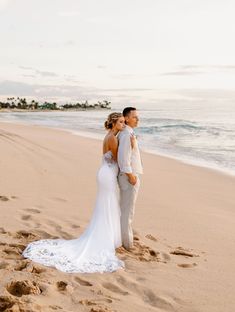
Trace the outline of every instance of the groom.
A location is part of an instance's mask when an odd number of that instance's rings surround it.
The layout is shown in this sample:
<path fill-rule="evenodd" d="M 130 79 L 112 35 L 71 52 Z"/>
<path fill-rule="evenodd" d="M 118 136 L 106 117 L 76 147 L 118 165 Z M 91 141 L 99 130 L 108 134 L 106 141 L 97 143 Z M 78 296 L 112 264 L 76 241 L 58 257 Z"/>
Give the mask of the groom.
<path fill-rule="evenodd" d="M 133 107 L 126 107 L 123 111 L 123 115 L 125 119 L 126 126 L 124 130 L 120 132 L 118 138 L 119 142 L 118 155 L 118 163 L 120 171 L 118 176 L 118 180 L 120 191 L 121 224 L 122 239 L 122 243 L 126 250 L 130 250 L 133 246 L 133 237 L 132 222 L 134 214 L 135 208 L 135 204 L 140 184 L 140 180 L 139 175 L 143 173 L 143 170 L 140 155 L 137 139 L 134 133 L 134 128 L 138 126 L 139 119 L 137 110 Z"/>

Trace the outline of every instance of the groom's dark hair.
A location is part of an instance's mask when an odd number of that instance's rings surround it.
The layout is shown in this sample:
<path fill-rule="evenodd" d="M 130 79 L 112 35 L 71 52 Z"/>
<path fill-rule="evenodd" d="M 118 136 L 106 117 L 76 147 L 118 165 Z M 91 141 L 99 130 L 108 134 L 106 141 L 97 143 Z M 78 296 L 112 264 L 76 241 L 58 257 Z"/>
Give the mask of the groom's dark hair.
<path fill-rule="evenodd" d="M 124 117 L 128 116 L 131 111 L 136 110 L 136 108 L 134 107 L 126 107 L 125 109 L 124 107 L 123 114 Z"/>

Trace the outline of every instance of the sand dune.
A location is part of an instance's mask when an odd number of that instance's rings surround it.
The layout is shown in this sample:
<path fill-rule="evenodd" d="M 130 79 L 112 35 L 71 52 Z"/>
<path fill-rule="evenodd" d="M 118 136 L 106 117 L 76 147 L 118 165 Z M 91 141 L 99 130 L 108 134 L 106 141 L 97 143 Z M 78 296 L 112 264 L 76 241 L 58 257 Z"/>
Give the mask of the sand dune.
<path fill-rule="evenodd" d="M 83 232 L 91 216 L 96 194 L 95 176 L 101 160 L 101 146 L 100 141 L 75 136 L 66 132 L 33 126 L 15 125 L 0 123 L 0 213 L 0 311 L 84 311 L 97 312 L 150 311 L 209 312 L 234 311 L 235 301 L 233 294 L 235 278 L 233 277 L 235 252 L 234 242 L 235 226 L 235 207 L 234 178 L 209 170 L 184 164 L 170 159 L 147 154 L 143 155 L 145 172 L 137 205 L 134 225 L 135 233 L 134 248 L 129 252 L 121 247 L 117 249 L 117 255 L 126 263 L 126 268 L 110 274 L 65 274 L 53 268 L 40 265 L 22 257 L 21 252 L 29 242 L 43 238 L 62 238 L 69 239 L 77 237 Z"/>

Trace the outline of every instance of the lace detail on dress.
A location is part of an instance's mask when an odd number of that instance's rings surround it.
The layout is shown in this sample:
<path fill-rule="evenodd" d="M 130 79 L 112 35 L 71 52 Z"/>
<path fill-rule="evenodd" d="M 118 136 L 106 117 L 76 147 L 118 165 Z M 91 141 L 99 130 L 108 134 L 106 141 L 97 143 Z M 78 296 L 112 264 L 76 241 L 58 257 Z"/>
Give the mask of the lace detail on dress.
<path fill-rule="evenodd" d="M 110 150 L 108 151 L 107 152 L 103 154 L 103 162 L 107 163 L 109 165 L 116 165 L 117 163 L 113 158 L 112 152 Z"/>
<path fill-rule="evenodd" d="M 115 271 L 120 268 L 124 268 L 124 262 L 118 259 L 115 254 L 107 250 L 103 250 L 91 258 L 89 258 L 89 261 L 76 261 L 76 259 L 70 259 L 68 255 L 62 247 L 66 244 L 66 240 L 60 239 L 45 239 L 30 243 L 27 247 L 23 252 L 23 256 L 43 265 L 48 266 L 53 266 L 58 269 L 64 272 L 71 273 L 96 273 L 111 272 Z"/>

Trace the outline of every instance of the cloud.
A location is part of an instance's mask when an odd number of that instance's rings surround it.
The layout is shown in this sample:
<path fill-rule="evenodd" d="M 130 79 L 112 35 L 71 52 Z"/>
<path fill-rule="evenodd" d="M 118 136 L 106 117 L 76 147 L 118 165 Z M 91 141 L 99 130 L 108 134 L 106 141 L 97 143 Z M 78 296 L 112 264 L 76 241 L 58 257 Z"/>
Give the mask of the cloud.
<path fill-rule="evenodd" d="M 34 90 L 33 86 L 25 83 L 13 81 L 3 81 L 1 82 L 0 83 L 0 94 L 3 95 L 8 95 L 19 96 L 29 94 L 27 95 L 32 95 L 34 94 L 33 90 Z"/>
<path fill-rule="evenodd" d="M 193 75 L 204 74 L 204 72 L 200 71 L 191 71 L 177 70 L 179 71 L 175 71 L 163 73 L 160 75 L 167 76 L 184 76 Z"/>
<path fill-rule="evenodd" d="M 25 74 L 22 76 L 29 78 L 36 78 L 36 75 Z"/>
<path fill-rule="evenodd" d="M 212 101 L 225 100 L 234 101 L 235 99 L 235 90 L 231 89 L 178 89 L 180 90 L 176 90 L 173 92 L 175 96 L 179 96 L 185 99 L 192 100 L 197 100 L 197 101 L 201 100 L 205 101 L 207 100 Z"/>
<path fill-rule="evenodd" d="M 45 71 L 35 70 L 35 73 L 44 77 L 58 77 L 59 75 L 53 72 Z"/>
<path fill-rule="evenodd" d="M 46 77 L 58 77 L 59 75 L 54 72 L 47 71 L 43 71 L 30 67 L 24 66 L 20 66 L 18 67 L 24 70 L 29 70 L 33 72 L 34 74 L 35 75 L 31 75 L 35 77 L 37 74 L 37 76 Z"/>
<path fill-rule="evenodd" d="M 201 69 L 208 70 L 221 70 L 219 71 L 235 70 L 235 65 L 231 65 L 232 64 L 228 65 L 184 65 L 180 67 L 186 70 L 188 69 L 195 70 Z"/>
<path fill-rule="evenodd" d="M 23 66 L 19 66 L 19 68 L 27 70 L 33 70 L 33 68 L 31 67 Z"/>
<path fill-rule="evenodd" d="M 72 17 L 76 16 L 75 17 L 80 15 L 81 14 L 77 11 L 64 11 L 62 12 L 63 11 L 59 12 L 58 13 L 57 12 L 58 16 L 63 17 Z"/>
<path fill-rule="evenodd" d="M 86 18 L 85 17 L 84 21 L 91 24 L 99 24 L 103 25 L 104 24 L 108 24 L 113 23 L 113 18 L 106 16 L 91 16 Z"/>
<path fill-rule="evenodd" d="M 72 46 L 76 44 L 76 42 L 72 40 L 69 40 L 65 42 L 64 45 L 67 46 Z"/>
<path fill-rule="evenodd" d="M 106 69 L 108 67 L 104 65 L 98 65 L 97 68 L 100 69 Z"/>
<path fill-rule="evenodd" d="M 77 85 L 77 84 L 81 84 L 83 82 L 78 80 L 77 80 L 76 76 L 72 75 L 64 75 L 63 77 L 65 81 L 67 81 L 71 83 L 73 83 Z"/>
<path fill-rule="evenodd" d="M 103 89 L 104 91 L 109 92 L 138 92 L 147 91 L 151 91 L 154 89 L 146 88 L 115 88 L 117 89 L 113 88 L 109 88 L 111 89 Z"/>
<path fill-rule="evenodd" d="M 53 85 L 31 84 L 25 83 L 17 81 L 10 81 L 8 80 L 0 82 L 0 95 L 5 96 L 11 95 L 12 96 L 30 96 L 45 97 L 58 97 L 56 98 L 65 97 L 71 98 L 76 97 L 83 98 L 87 99 L 99 96 L 100 95 L 104 96 L 103 90 L 90 87 L 82 87 L 77 85 L 69 86 L 61 84 L 62 85 Z"/>
<path fill-rule="evenodd" d="M 214 88 L 189 88 L 185 89 L 181 88 L 182 89 L 168 89 L 167 91 L 161 99 L 161 101 L 166 101 L 174 103 L 193 102 L 197 103 L 198 102 L 209 102 L 213 104 L 214 103 L 218 101 L 223 105 L 223 102 L 229 102 L 234 103 L 235 99 L 235 89 L 226 89 L 220 88 L 222 89 Z M 156 92 L 157 95 L 157 89 L 155 92 Z"/>
<path fill-rule="evenodd" d="M 235 71 L 235 65 L 181 65 L 183 66 L 179 66 L 177 70 L 169 72 L 162 73 L 161 75 L 164 76 L 182 76 L 193 75 L 206 74 L 214 72 L 225 72 L 227 73 Z"/>
<path fill-rule="evenodd" d="M 0 0 L 0 11 L 6 8 L 9 2 L 9 0 Z"/>
<path fill-rule="evenodd" d="M 122 79 L 120 80 L 125 79 L 132 79 L 136 77 L 134 74 L 117 74 L 113 75 L 110 75 L 111 78 L 118 79 Z"/>

